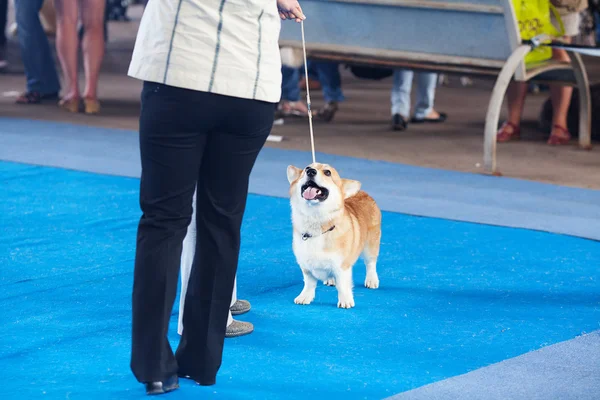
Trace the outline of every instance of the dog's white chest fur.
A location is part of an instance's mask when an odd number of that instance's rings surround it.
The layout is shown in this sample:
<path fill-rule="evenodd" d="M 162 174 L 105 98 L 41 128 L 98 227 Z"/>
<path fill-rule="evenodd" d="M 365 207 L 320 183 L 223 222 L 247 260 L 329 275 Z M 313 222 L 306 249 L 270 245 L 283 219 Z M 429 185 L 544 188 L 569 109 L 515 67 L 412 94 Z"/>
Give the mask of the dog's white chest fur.
<path fill-rule="evenodd" d="M 304 232 L 295 235 L 293 242 L 293 249 L 298 263 L 302 269 L 312 274 L 316 279 L 325 281 L 333 276 L 334 268 L 342 263 L 342 256 L 330 251 L 326 252 L 327 241 L 332 240 L 326 236 L 330 233 L 319 233 L 318 236 L 314 236 L 304 239 L 301 237 Z"/>

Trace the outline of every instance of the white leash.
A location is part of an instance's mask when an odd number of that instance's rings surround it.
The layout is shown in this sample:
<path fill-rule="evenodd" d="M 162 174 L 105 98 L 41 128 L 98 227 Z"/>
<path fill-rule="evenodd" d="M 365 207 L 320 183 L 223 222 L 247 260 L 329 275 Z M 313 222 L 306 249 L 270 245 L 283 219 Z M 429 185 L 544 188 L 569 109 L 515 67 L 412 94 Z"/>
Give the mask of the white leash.
<path fill-rule="evenodd" d="M 304 27 L 304 21 L 301 21 L 302 43 L 303 48 L 304 64 L 306 85 L 307 99 L 307 103 L 309 122 L 309 126 L 311 143 L 311 147 L 313 163 L 316 163 L 315 150 L 314 138 L 313 129 L 312 118 L 311 105 L 309 85 L 307 63 L 307 59 L 305 42 Z"/>

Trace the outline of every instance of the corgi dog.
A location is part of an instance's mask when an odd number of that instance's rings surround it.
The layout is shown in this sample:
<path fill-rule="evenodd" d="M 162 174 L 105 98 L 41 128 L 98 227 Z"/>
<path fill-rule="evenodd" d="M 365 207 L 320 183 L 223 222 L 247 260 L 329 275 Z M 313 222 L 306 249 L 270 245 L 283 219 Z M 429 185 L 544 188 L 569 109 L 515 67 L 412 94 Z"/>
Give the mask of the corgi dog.
<path fill-rule="evenodd" d="M 303 291 L 293 300 L 297 304 L 309 304 L 314 300 L 318 280 L 338 289 L 338 308 L 354 308 L 352 268 L 362 253 L 366 266 L 366 278 L 364 284 L 367 288 L 375 289 L 379 287 L 379 280 L 376 269 L 377 260 L 379 255 L 381 232 L 381 212 L 374 199 L 361 190 L 361 183 L 355 180 L 342 179 L 336 170 L 327 164 L 314 163 L 302 170 L 290 165 L 287 170 L 287 177 L 290 184 L 290 200 L 292 213 L 293 235 L 293 251 L 303 274 L 304 282 Z"/>

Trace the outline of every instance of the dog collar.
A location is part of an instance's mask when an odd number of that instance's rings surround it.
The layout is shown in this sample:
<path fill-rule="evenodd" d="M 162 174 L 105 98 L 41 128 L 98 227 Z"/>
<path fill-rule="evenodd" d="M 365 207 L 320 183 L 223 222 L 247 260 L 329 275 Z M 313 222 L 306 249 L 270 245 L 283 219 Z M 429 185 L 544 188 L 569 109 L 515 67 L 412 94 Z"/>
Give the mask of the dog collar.
<path fill-rule="evenodd" d="M 309 240 L 308 239 L 313 237 L 312 235 L 308 233 L 305 233 L 301 236 L 303 241 Z M 335 228 L 335 224 L 325 231 L 320 234 L 323 235 L 334 230 Z"/>

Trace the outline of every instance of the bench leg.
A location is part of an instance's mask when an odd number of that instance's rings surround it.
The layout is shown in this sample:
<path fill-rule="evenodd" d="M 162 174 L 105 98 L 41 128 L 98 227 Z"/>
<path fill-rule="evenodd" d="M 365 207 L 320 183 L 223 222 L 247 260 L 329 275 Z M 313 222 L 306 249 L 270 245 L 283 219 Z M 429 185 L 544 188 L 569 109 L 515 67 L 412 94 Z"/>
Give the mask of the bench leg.
<path fill-rule="evenodd" d="M 578 88 L 579 94 L 579 105 L 580 109 L 579 122 L 579 144 L 582 149 L 591 149 L 591 99 L 588 76 L 580 54 L 573 52 L 569 52 L 570 57 Z"/>
<path fill-rule="evenodd" d="M 531 51 L 531 47 L 526 45 L 521 45 L 513 52 L 504 65 L 497 79 L 493 89 L 486 117 L 484 135 L 484 168 L 486 173 L 496 174 L 496 137 L 501 110 L 506 91 L 517 68 L 527 54 Z"/>

